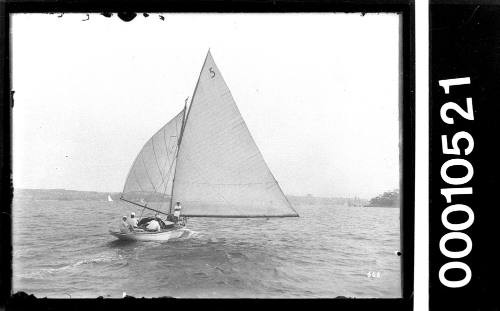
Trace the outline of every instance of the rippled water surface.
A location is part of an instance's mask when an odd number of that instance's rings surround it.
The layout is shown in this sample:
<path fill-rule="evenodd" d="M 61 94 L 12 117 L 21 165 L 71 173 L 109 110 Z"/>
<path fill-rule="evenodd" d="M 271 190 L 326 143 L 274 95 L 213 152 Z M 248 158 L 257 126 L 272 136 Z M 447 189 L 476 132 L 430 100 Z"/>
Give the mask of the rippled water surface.
<path fill-rule="evenodd" d="M 107 229 L 117 227 L 120 216 L 130 213 L 131 207 L 122 202 L 64 201 L 42 201 L 16 200 L 13 207 L 13 290 L 31 293 L 39 297 L 122 297 L 123 293 L 137 297 L 173 296 L 178 297 L 382 297 L 400 297 L 400 258 L 393 253 L 399 249 L 399 209 L 332 206 L 294 206 L 301 218 L 245 219 L 189 219 L 188 227 L 192 232 L 189 238 L 161 243 L 157 242 L 120 242 L 110 235 Z"/>

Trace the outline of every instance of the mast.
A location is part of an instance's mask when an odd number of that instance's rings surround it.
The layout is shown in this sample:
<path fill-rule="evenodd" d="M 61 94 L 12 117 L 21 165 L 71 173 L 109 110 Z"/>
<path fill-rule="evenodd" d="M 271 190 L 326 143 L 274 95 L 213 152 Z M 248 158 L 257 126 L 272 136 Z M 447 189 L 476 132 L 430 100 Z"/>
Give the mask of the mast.
<path fill-rule="evenodd" d="M 185 101 L 185 106 L 183 112 L 183 116 L 182 120 L 181 129 L 177 143 L 177 148 L 176 152 L 175 159 L 177 159 L 178 151 L 179 151 L 180 141 L 181 141 L 184 127 L 186 116 L 187 100 L 188 102 L 189 96 Z M 174 168 L 174 176 L 172 182 L 171 196 L 169 210 L 169 214 L 173 213 L 172 212 L 173 196 L 173 190 L 175 182 L 175 174 L 176 168 Z"/>
<path fill-rule="evenodd" d="M 188 110 L 187 114 L 186 115 L 186 110 L 188 98 L 187 98 L 185 102 L 185 106 L 184 110 L 185 118 L 183 116 L 183 122 L 181 128 L 181 130 L 178 141 L 178 145 L 176 155 L 176 160 L 180 150 L 184 129 L 186 124 L 189 117 L 189 113 L 191 110 L 192 104 L 197 91 L 199 82 L 200 82 L 201 76 L 202 73 L 209 55 L 210 55 L 210 48 L 207 53 L 206 57 L 200 71 L 199 77 L 197 81 L 196 85 L 194 89 L 193 94 L 191 97 L 191 103 Z M 175 167 L 174 172 L 174 176 L 172 182 L 171 196 L 170 203 L 169 213 L 171 214 L 172 210 L 173 200 L 173 196 L 175 184 L 175 177 L 177 171 Z"/>

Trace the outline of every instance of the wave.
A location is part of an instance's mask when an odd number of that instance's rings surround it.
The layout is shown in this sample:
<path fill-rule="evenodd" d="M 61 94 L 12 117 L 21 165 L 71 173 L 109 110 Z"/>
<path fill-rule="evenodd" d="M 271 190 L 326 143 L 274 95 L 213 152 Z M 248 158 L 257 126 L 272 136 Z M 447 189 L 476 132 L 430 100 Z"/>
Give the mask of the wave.
<path fill-rule="evenodd" d="M 13 259 L 30 258 L 36 257 L 37 255 L 35 252 L 30 249 L 20 249 L 13 251 Z"/>
<path fill-rule="evenodd" d="M 58 273 L 62 272 L 66 272 L 70 271 L 75 268 L 83 265 L 94 264 L 99 264 L 110 263 L 119 261 L 123 260 L 123 256 L 119 254 L 100 254 L 80 260 L 73 263 L 52 268 L 43 268 L 22 273 L 18 274 L 20 278 L 34 279 L 38 279 L 43 280 Z"/>
<path fill-rule="evenodd" d="M 70 266 L 75 267 L 76 267 L 81 265 L 99 263 L 107 263 L 112 262 L 123 259 L 122 255 L 112 256 L 107 256 L 103 255 L 101 256 L 93 257 L 81 260 Z"/>

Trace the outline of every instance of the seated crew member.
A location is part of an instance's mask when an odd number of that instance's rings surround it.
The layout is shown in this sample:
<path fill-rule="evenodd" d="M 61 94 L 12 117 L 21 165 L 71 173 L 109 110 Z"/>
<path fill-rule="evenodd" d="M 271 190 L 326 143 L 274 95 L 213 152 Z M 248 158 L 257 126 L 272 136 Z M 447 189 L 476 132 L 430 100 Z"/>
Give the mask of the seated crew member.
<path fill-rule="evenodd" d="M 174 218 L 174 222 L 177 223 L 180 219 L 181 207 L 180 202 L 176 202 L 176 204 L 174 208 L 174 212 L 173 214 Z"/>
<path fill-rule="evenodd" d="M 149 231 L 161 231 L 161 228 L 159 222 L 155 219 L 153 219 L 147 224 L 146 229 Z"/>
<path fill-rule="evenodd" d="M 137 228 L 138 226 L 138 221 L 136 217 L 135 219 L 135 214 L 136 213 L 132 212 L 128 221 L 128 222 L 133 228 Z"/>
<path fill-rule="evenodd" d="M 125 216 L 123 216 L 120 225 L 120 232 L 123 233 L 128 233 L 133 230 L 132 226 L 127 222 L 127 217 Z"/>

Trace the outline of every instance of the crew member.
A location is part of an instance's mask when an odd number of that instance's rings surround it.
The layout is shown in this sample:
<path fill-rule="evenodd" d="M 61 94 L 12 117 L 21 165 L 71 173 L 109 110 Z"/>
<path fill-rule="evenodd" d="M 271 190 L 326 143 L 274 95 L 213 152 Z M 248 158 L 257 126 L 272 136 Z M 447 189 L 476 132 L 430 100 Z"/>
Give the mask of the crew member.
<path fill-rule="evenodd" d="M 146 229 L 149 231 L 161 231 L 161 228 L 159 222 L 155 219 L 153 219 L 147 224 Z"/>
<path fill-rule="evenodd" d="M 178 202 L 177 200 L 176 205 L 174 208 L 174 214 L 173 212 L 174 218 L 174 222 L 177 223 L 180 219 L 181 210 L 181 206 L 179 200 Z"/>
<path fill-rule="evenodd" d="M 133 228 L 137 228 L 138 226 L 138 221 L 136 217 L 135 219 L 135 214 L 136 213 L 132 212 L 128 221 L 128 222 Z"/>
<path fill-rule="evenodd" d="M 123 216 L 120 225 L 120 232 L 123 233 L 128 233 L 133 230 L 132 226 L 127 222 L 127 217 L 125 216 Z"/>

